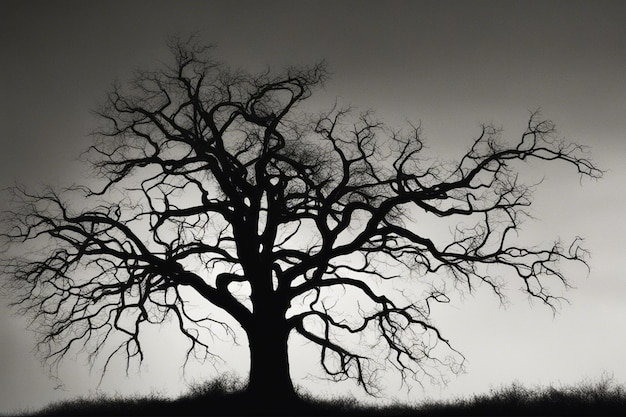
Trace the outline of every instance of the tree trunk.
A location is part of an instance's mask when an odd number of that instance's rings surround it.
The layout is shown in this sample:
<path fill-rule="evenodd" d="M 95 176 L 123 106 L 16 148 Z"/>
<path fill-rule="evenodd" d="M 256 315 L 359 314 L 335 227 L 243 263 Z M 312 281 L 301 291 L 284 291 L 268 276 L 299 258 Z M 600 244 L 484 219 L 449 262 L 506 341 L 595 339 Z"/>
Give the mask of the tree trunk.
<path fill-rule="evenodd" d="M 287 407 L 298 399 L 290 377 L 288 351 L 288 344 L 289 330 L 286 325 L 284 314 L 272 317 L 265 316 L 265 321 L 256 316 L 254 328 L 247 330 L 250 350 L 250 372 L 247 390 L 248 398 L 260 412 L 270 412 Z"/>

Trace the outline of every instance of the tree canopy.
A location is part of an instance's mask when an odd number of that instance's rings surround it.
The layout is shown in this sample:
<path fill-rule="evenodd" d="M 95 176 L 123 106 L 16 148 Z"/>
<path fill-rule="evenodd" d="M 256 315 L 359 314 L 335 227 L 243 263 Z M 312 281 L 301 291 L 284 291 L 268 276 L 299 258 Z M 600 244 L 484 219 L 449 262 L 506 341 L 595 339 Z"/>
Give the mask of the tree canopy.
<path fill-rule="evenodd" d="M 325 64 L 256 74 L 234 71 L 210 59 L 211 50 L 191 42 L 172 43 L 173 63 L 154 71 L 139 71 L 131 82 L 113 88 L 99 114 L 102 125 L 85 157 L 94 170 L 94 179 L 61 191 L 13 188 L 14 208 L 5 216 L 3 274 L 15 308 L 31 316 L 39 331 L 41 355 L 53 363 L 78 346 L 92 357 L 121 355 L 129 361 L 143 358 L 142 328 L 173 319 L 189 342 L 188 354 L 208 358 L 220 338 L 246 333 L 251 357 L 249 389 L 256 392 L 271 384 L 277 391 L 292 392 L 287 345 L 296 334 L 318 347 L 320 365 L 333 380 L 354 379 L 369 392 L 375 392 L 377 378 L 389 368 L 420 381 L 443 366 L 458 369 L 464 359 L 429 317 L 432 304 L 450 302 L 449 291 L 485 284 L 500 298 L 506 282 L 519 282 L 529 295 L 553 307 L 558 300 L 554 285 L 568 286 L 560 261 L 586 262 L 579 240 L 540 247 L 517 244 L 516 234 L 532 200 L 533 185 L 525 185 L 519 174 L 521 165 L 529 160 L 566 163 L 584 177 L 599 178 L 603 173 L 588 159 L 585 147 L 560 139 L 553 123 L 532 112 L 526 130 L 516 139 L 505 140 L 500 129 L 484 124 L 456 162 L 424 159 L 421 127 L 413 124 L 398 131 L 377 120 L 374 115 L 336 106 L 320 114 L 307 113 L 301 106 L 327 78 Z M 448 233 L 434 232 L 433 225 L 444 225 Z"/>

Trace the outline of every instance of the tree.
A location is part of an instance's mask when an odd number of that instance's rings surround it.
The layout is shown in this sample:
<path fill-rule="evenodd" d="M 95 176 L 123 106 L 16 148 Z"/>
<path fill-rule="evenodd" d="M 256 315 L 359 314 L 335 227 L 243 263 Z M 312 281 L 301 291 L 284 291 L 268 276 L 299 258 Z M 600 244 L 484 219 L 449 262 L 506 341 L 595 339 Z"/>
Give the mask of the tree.
<path fill-rule="evenodd" d="M 520 139 L 508 145 L 497 128 L 486 124 L 457 163 L 422 159 L 423 142 L 419 125 L 398 132 L 375 120 L 371 112 L 358 115 L 336 106 L 320 116 L 307 113 L 300 106 L 327 77 L 324 65 L 253 75 L 229 70 L 208 58 L 210 50 L 190 42 L 177 42 L 172 47 L 175 62 L 156 71 L 139 71 L 130 85 L 115 85 L 100 113 L 103 123 L 85 157 L 94 169 L 94 181 L 57 192 L 49 188 L 36 194 L 18 186 L 11 190 L 17 206 L 6 216 L 4 272 L 15 306 L 39 324 L 43 357 L 55 363 L 78 345 L 93 358 L 107 349 L 105 370 L 113 356 L 122 355 L 129 361 L 143 358 L 141 333 L 145 325 L 174 320 L 189 343 L 188 356 L 211 357 L 215 335 L 237 335 L 236 325 L 247 335 L 251 362 L 247 390 L 260 401 L 267 386 L 284 398 L 295 395 L 289 369 L 288 340 L 297 335 L 318 346 L 320 364 L 332 380 L 354 379 L 369 392 L 374 392 L 378 375 L 391 365 L 403 379 L 430 376 L 442 365 L 457 369 L 463 359 L 429 317 L 432 304 L 450 302 L 446 283 L 471 290 L 480 283 L 488 285 L 499 298 L 505 282 L 518 278 L 527 294 L 553 307 L 559 301 L 553 284 L 568 285 L 558 261 L 586 261 L 578 239 L 568 246 L 526 247 L 515 242 L 516 233 L 530 203 L 533 188 L 520 181 L 517 168 L 527 160 L 560 161 L 573 166 L 583 176 L 598 178 L 603 174 L 585 156 L 585 148 L 558 139 L 553 124 L 534 112 Z M 37 249 L 17 257 L 17 249 L 26 243 Z M 450 227 L 450 234 L 432 232 L 434 223 Z"/>

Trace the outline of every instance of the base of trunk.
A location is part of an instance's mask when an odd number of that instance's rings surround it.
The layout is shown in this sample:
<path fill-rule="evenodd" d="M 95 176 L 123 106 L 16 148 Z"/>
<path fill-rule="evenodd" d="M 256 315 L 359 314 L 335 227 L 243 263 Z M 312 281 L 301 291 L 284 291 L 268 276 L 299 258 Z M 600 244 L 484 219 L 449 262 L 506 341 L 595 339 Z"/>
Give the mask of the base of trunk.
<path fill-rule="evenodd" d="M 246 390 L 246 396 L 251 406 L 258 407 L 259 413 L 274 413 L 281 410 L 288 410 L 299 402 L 299 398 L 295 391 L 290 374 L 288 352 L 288 331 L 274 328 L 266 328 L 261 331 L 257 330 L 248 335 L 249 339 L 251 364 L 249 380 Z"/>
<path fill-rule="evenodd" d="M 270 382 L 261 387 L 249 387 L 246 391 L 245 398 L 248 404 L 248 408 L 252 410 L 256 414 L 281 414 L 285 413 L 292 414 L 297 413 L 301 405 L 301 401 L 294 389 L 288 390 L 278 390 Z"/>

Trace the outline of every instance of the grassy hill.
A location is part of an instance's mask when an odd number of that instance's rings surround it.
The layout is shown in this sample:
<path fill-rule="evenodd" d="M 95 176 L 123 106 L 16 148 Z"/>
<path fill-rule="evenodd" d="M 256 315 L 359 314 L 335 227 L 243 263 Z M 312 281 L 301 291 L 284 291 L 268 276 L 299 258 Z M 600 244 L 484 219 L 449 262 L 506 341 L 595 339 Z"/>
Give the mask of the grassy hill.
<path fill-rule="evenodd" d="M 608 381 L 569 387 L 528 388 L 515 384 L 505 388 L 494 390 L 487 394 L 452 401 L 382 407 L 363 406 L 353 399 L 321 400 L 305 395 L 295 402 L 285 403 L 278 399 L 272 409 L 258 410 L 246 400 L 246 392 L 231 389 L 234 385 L 220 381 L 194 388 L 185 396 L 172 400 L 153 396 L 137 398 L 114 398 L 104 396 L 63 402 L 51 405 L 37 412 L 21 415 L 48 416 L 155 416 L 240 415 L 375 416 L 440 416 L 461 415 L 492 416 L 499 415 L 626 416 L 626 387 L 614 384 Z"/>

